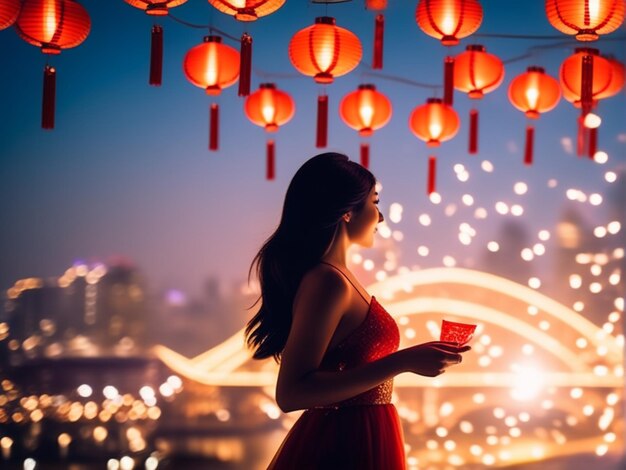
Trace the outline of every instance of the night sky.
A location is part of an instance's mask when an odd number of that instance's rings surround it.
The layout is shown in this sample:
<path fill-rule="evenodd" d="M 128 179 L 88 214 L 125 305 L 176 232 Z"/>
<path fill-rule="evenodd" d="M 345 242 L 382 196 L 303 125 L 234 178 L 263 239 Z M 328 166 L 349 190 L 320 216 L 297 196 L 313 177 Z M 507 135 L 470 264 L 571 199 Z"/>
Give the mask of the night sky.
<path fill-rule="evenodd" d="M 197 25 L 211 25 L 238 38 L 245 29 L 254 37 L 252 90 L 270 80 L 295 97 L 296 116 L 277 133 L 277 180 L 265 181 L 265 132 L 246 119 L 236 85 L 226 89 L 218 99 L 221 109 L 220 152 L 208 152 L 208 107 L 212 98 L 186 80 L 181 66 L 186 52 L 201 41 L 207 30 L 187 27 L 169 18 L 157 20 L 165 29 L 163 86 L 148 86 L 151 18 L 121 0 L 81 0 L 93 20 L 89 37 L 79 46 L 49 59 L 57 70 L 56 129 L 47 132 L 40 128 L 42 71 L 48 57 L 19 38 L 12 27 L 0 32 L 0 85 L 0 288 L 5 289 L 20 278 L 58 276 L 76 261 L 95 262 L 124 257 L 138 266 L 153 289 L 175 288 L 194 294 L 210 276 L 228 283 L 245 279 L 252 256 L 278 223 L 283 197 L 291 176 L 302 163 L 320 151 L 315 148 L 315 98 L 324 88 L 296 72 L 288 59 L 288 43 L 293 34 L 326 14 L 359 36 L 364 46 L 363 64 L 325 89 L 330 99 L 329 150 L 344 152 L 358 161 L 359 135 L 342 123 L 337 110 L 341 98 L 362 83 L 373 83 L 391 99 L 395 111 L 389 124 L 371 138 L 371 168 L 382 185 L 381 207 L 385 213 L 394 202 L 404 205 L 403 220 L 389 226 L 404 233 L 401 262 L 408 266 L 441 266 L 443 254 L 451 254 L 467 266 L 497 234 L 505 217 L 493 209 L 497 201 L 522 204 L 528 230 L 553 229 L 565 206 L 574 203 L 591 225 L 610 221 L 603 205 L 567 201 L 567 188 L 604 195 L 611 185 L 624 185 L 623 177 L 612 184 L 605 180 L 606 171 L 623 172 L 626 165 L 626 93 L 601 102 L 597 112 L 603 119 L 599 148 L 610 156 L 604 165 L 576 156 L 568 142 L 575 142 L 577 110 L 565 99 L 536 122 L 535 165 L 523 166 L 524 114 L 511 106 L 506 93 L 511 79 L 531 65 L 541 66 L 555 78 L 561 63 L 580 44 L 550 26 L 541 0 L 483 0 L 484 20 L 478 32 L 450 50 L 418 29 L 414 16 L 416 1 L 390 1 L 386 16 L 384 71 L 390 78 L 374 77 L 370 68 L 374 17 L 358 0 L 326 7 L 299 0 L 290 0 L 277 12 L 246 26 L 215 10 L 205 0 L 192 0 L 171 11 L 176 17 Z M 436 206 L 429 201 L 425 189 L 428 148 L 411 133 L 407 125 L 410 112 L 434 93 L 432 89 L 401 83 L 405 79 L 436 86 L 442 83 L 443 58 L 478 42 L 507 62 L 504 83 L 478 103 L 481 116 L 479 155 L 467 154 L 469 98 L 457 92 L 454 105 L 462 121 L 458 135 L 435 151 L 440 163 L 438 190 L 444 201 Z M 626 62 L 625 26 L 591 45 Z M 469 221 L 478 231 L 470 247 L 461 245 L 457 238 L 458 224 Z M 553 36 L 562 40 L 478 37 L 497 33 Z M 471 177 L 459 182 L 453 167 L 461 162 Z M 527 194 L 515 195 L 512 186 L 521 180 L 529 185 Z M 479 205 L 488 211 L 488 218 L 477 220 L 472 216 Z M 418 257 L 417 245 L 430 246 L 429 257 Z M 474 196 L 474 206 L 467 207 L 460 200 L 465 193 Z M 480 168 L 485 159 L 493 164 L 495 171 L 489 174 Z M 417 219 L 426 212 L 433 222 L 425 228 Z M 451 203 L 457 208 L 452 216 L 445 213 Z"/>

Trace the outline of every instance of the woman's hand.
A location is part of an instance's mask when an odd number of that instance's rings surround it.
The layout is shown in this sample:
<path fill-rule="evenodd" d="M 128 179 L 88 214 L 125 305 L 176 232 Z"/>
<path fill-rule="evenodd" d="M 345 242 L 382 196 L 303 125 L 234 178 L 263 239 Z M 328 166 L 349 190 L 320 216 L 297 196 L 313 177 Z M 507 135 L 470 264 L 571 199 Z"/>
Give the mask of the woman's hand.
<path fill-rule="evenodd" d="M 448 367 L 462 362 L 462 354 L 472 348 L 469 346 L 460 346 L 452 342 L 432 341 L 401 350 L 402 358 L 402 367 L 404 372 L 410 372 L 429 377 L 435 377 L 445 372 Z"/>

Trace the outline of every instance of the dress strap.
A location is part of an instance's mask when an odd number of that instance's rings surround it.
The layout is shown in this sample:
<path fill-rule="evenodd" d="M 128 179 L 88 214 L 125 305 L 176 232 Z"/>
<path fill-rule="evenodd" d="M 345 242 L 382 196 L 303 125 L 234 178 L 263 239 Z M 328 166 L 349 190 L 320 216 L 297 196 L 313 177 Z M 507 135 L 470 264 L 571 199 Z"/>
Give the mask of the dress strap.
<path fill-rule="evenodd" d="M 332 267 L 338 271 L 346 278 L 359 294 L 365 301 L 368 305 L 370 303 L 355 285 L 345 273 L 340 269 L 334 265 L 330 263 L 324 261 L 320 261 L 321 263 L 326 264 Z"/>

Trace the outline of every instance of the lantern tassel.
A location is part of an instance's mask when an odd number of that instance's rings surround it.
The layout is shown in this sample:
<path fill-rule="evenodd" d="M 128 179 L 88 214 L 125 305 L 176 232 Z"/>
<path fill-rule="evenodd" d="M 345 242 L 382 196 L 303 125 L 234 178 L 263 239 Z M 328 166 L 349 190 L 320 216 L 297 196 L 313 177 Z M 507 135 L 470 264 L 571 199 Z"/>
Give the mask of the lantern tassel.
<path fill-rule="evenodd" d="M 533 157 L 534 135 L 534 127 L 530 125 L 526 127 L 526 139 L 525 146 L 524 163 L 527 165 L 532 165 L 533 161 Z"/>
<path fill-rule="evenodd" d="M 475 108 L 470 111 L 470 124 L 469 147 L 469 154 L 476 154 L 478 150 L 478 116 L 479 118 L 478 112 Z"/>
<path fill-rule="evenodd" d="M 436 156 L 430 156 L 428 163 L 428 174 L 427 191 L 429 195 L 436 191 Z"/>
<path fill-rule="evenodd" d="M 327 146 L 328 122 L 328 95 L 318 95 L 317 121 L 317 125 L 316 148 L 323 148 Z"/>
<path fill-rule="evenodd" d="M 219 122 L 219 105 L 213 102 L 210 106 L 210 118 L 209 141 L 209 150 L 214 151 L 218 151 L 218 144 Z"/>
<path fill-rule="evenodd" d="M 367 143 L 361 143 L 360 148 L 360 162 L 363 167 L 367 169 L 369 169 L 370 159 L 370 151 L 369 144 Z"/>
<path fill-rule="evenodd" d="M 580 158 L 585 154 L 585 149 L 587 145 L 588 129 L 584 125 L 584 118 L 581 114 L 577 121 L 577 126 L 578 130 L 577 135 L 577 154 Z"/>
<path fill-rule="evenodd" d="M 150 69 L 149 84 L 153 86 L 161 86 L 162 82 L 163 47 L 163 28 L 158 25 L 153 25 L 151 36 L 151 50 Z"/>
<path fill-rule="evenodd" d="M 447 56 L 444 61 L 444 88 L 443 103 L 452 107 L 453 103 L 454 81 L 454 57 Z"/>
<path fill-rule="evenodd" d="M 384 27 L 384 14 L 377 14 L 375 20 L 374 47 L 373 54 L 372 69 L 383 69 L 383 49 Z"/>
<path fill-rule="evenodd" d="M 592 128 L 588 130 L 588 157 L 593 160 L 597 150 L 598 132 L 598 128 Z"/>
<path fill-rule="evenodd" d="M 46 65 L 44 69 L 43 91 L 42 112 L 42 116 L 41 127 L 44 129 L 54 129 L 55 111 L 55 99 L 56 77 L 56 70 L 49 65 Z"/>
<path fill-rule="evenodd" d="M 266 180 L 275 180 L 275 141 L 272 139 L 268 139 L 266 149 Z"/>
<path fill-rule="evenodd" d="M 252 47 L 252 37 L 244 32 L 241 38 L 240 57 L 240 72 L 239 81 L 238 96 L 247 96 L 250 94 L 251 78 Z"/>
<path fill-rule="evenodd" d="M 593 55 L 586 55 L 582 57 L 581 74 L 581 106 L 584 117 L 591 111 L 593 99 Z"/>

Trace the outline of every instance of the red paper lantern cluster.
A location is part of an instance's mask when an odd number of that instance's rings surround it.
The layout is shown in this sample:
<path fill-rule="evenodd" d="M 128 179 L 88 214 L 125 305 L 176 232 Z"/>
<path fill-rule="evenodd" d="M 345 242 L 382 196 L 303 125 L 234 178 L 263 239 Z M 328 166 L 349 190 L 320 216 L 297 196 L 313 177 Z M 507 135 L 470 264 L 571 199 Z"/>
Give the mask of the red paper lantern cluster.
<path fill-rule="evenodd" d="M 454 80 L 454 87 L 458 90 L 468 93 L 468 96 L 473 99 L 482 99 L 483 95 L 496 89 L 501 83 L 504 77 L 504 67 L 502 62 L 497 56 L 487 53 L 483 45 L 469 45 L 464 52 L 455 57 Z M 469 153 L 473 154 L 478 152 L 478 110 L 474 108 L 470 111 L 470 124 Z"/>
<path fill-rule="evenodd" d="M 432 147 L 438 147 L 441 142 L 451 139 L 458 131 L 460 123 L 459 117 L 452 107 L 443 103 L 442 99 L 434 98 L 429 98 L 425 104 L 415 108 L 410 117 L 409 122 L 409 126 L 413 133 L 420 139 L 426 142 L 427 146 Z M 431 155 L 429 158 L 427 188 L 428 195 L 436 191 L 436 157 Z"/>
<path fill-rule="evenodd" d="M 376 90 L 375 86 L 371 84 L 364 84 L 359 86 L 357 90 L 346 95 L 342 100 L 340 104 L 340 115 L 343 121 L 350 127 L 358 131 L 360 136 L 365 137 L 371 136 L 374 131 L 386 125 L 390 120 L 392 113 L 392 106 L 390 100 L 384 95 Z M 369 145 L 364 142 L 361 145 L 360 157 L 362 166 L 369 168 Z"/>
<path fill-rule="evenodd" d="M 246 98 L 244 110 L 247 116 L 254 124 L 264 127 L 267 132 L 276 132 L 280 126 L 288 122 L 292 117 L 295 111 L 295 105 L 293 100 L 290 95 L 283 91 L 277 89 L 275 84 L 271 83 L 264 83 L 260 85 L 260 89 Z M 267 139 L 266 164 L 266 178 L 272 181 L 275 177 L 275 144 L 273 139 Z"/>
<path fill-rule="evenodd" d="M 239 76 L 239 52 L 232 47 L 222 44 L 220 36 L 213 35 L 204 37 L 204 42 L 194 47 L 188 51 L 184 59 L 183 68 L 187 79 L 196 86 L 204 89 L 208 95 L 216 96 L 220 94 L 223 88 L 230 86 L 236 82 Z M 211 103 L 210 108 L 209 150 L 218 150 L 219 120 L 219 107 L 217 103 Z"/>
<path fill-rule="evenodd" d="M 15 24 L 16 29 L 20 37 L 30 44 L 40 47 L 43 53 L 53 55 L 59 54 L 61 50 L 77 46 L 83 42 L 89 34 L 91 23 L 90 18 L 86 10 L 74 0 L 23 0 L 20 14 Z M 54 129 L 56 77 L 56 69 L 47 64 L 44 69 L 43 99 L 42 108 L 42 129 Z"/>
<path fill-rule="evenodd" d="M 578 41 L 593 41 L 598 39 L 599 35 L 609 33 L 617 29 L 622 23 L 624 19 L 625 5 L 624 0 L 546 0 L 545 6 L 548 19 L 554 27 L 565 34 L 574 35 Z"/>
<path fill-rule="evenodd" d="M 558 81 L 546 74 L 543 68 L 531 66 L 526 72 L 514 78 L 509 85 L 509 98 L 512 104 L 518 109 L 524 112 L 529 119 L 538 119 L 541 113 L 546 112 L 554 108 L 560 99 L 561 92 Z M 528 125 L 526 131 L 526 138 L 524 162 L 528 165 L 532 164 L 533 158 L 534 126 Z"/>
<path fill-rule="evenodd" d="M 5 29 L 13 25 L 19 15 L 21 4 L 20 0 L 3 0 L 0 4 L 0 30 Z"/>

